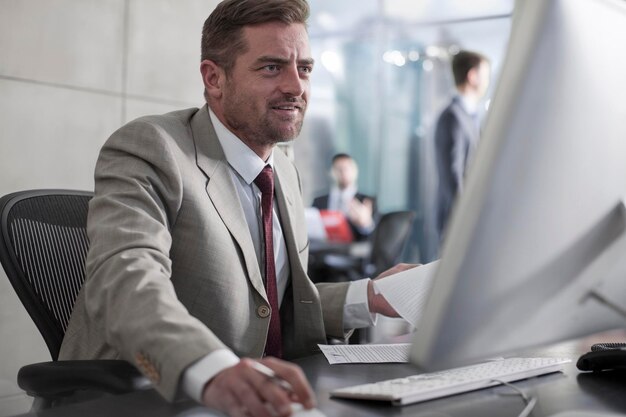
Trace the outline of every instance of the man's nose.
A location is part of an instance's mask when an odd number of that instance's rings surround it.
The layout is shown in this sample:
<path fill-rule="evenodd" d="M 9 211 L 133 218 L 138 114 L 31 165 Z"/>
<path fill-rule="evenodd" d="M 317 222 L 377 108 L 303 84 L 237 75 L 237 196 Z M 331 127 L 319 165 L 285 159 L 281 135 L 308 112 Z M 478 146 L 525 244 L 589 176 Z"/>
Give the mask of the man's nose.
<path fill-rule="evenodd" d="M 280 87 L 282 93 L 290 95 L 296 97 L 302 96 L 306 90 L 306 84 L 308 81 L 304 79 L 298 70 L 298 66 L 290 66 L 283 72 Z"/>

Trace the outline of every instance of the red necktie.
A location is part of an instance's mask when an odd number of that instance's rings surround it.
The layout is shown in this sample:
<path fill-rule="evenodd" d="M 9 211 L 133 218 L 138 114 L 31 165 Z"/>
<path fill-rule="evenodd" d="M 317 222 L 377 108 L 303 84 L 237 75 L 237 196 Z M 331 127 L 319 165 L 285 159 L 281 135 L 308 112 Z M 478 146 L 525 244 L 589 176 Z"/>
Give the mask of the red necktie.
<path fill-rule="evenodd" d="M 276 278 L 273 244 L 272 207 L 273 202 L 274 180 L 272 167 L 267 164 L 253 182 L 261 189 L 262 197 L 261 202 L 264 234 L 265 264 L 265 287 L 271 310 L 270 321 L 265 350 L 266 355 L 282 358 L 282 347 L 280 319 Z"/>

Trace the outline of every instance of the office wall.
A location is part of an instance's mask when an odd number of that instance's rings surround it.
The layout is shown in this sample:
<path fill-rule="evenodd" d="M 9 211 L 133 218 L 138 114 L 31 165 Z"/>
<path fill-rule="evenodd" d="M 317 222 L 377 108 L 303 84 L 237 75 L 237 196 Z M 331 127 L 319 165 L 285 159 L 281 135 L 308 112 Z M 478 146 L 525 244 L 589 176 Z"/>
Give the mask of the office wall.
<path fill-rule="evenodd" d="M 93 189 L 93 169 L 99 148 L 107 137 L 124 122 L 141 115 L 201 105 L 203 101 L 198 67 L 200 34 L 203 21 L 219 1 L 215 0 L 187 0 L 183 2 L 163 0 L 1 0 L 0 9 L 0 196 L 16 190 L 38 188 Z M 17 371 L 23 364 L 50 359 L 47 348 L 9 284 L 4 272 L 0 270 L 0 417 L 26 411 L 30 401 L 15 383 Z"/>

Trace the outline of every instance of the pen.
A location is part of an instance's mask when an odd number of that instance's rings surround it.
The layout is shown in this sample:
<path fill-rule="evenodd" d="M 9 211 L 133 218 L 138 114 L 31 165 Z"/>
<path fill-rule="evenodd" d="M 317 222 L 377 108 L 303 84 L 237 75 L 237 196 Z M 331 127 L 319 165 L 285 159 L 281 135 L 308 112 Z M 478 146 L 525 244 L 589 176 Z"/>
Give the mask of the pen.
<path fill-rule="evenodd" d="M 270 368 L 257 361 L 252 361 L 252 368 L 260 373 L 264 375 L 271 381 L 275 383 L 285 390 L 290 393 L 294 392 L 293 388 L 290 383 L 285 380 L 281 378 Z"/>

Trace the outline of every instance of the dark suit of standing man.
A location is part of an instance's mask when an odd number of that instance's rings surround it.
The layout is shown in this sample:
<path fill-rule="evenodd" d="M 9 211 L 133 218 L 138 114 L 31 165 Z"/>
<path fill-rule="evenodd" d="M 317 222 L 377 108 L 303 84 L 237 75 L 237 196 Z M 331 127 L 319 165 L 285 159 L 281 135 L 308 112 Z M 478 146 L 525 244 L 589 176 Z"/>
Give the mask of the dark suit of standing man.
<path fill-rule="evenodd" d="M 87 231 L 91 243 L 86 261 L 86 279 L 76 302 L 59 355 L 61 360 L 119 358 L 134 364 L 149 378 L 160 393 L 170 401 L 181 393 L 234 416 L 290 416 L 292 400 L 312 408 L 315 397 L 300 368 L 283 360 L 311 354 L 328 335 L 342 336 L 370 313 L 397 314 L 381 296 L 374 294 L 372 282 L 314 285 L 307 276 L 308 244 L 299 176 L 294 164 L 274 146 L 295 138 L 300 132 L 309 96 L 309 78 L 313 66 L 305 24 L 310 10 L 305 0 L 227 0 L 219 4 L 206 21 L 202 33 L 202 55 L 200 67 L 207 105 L 156 116 L 146 116 L 126 124 L 111 136 L 101 150 L 95 170 L 95 197 L 90 201 Z M 256 359 L 292 385 L 294 393 L 287 392 L 254 369 Z M 351 312 L 348 306 L 366 310 L 346 321 Z"/>
<path fill-rule="evenodd" d="M 466 51 L 461 51 L 452 59 L 452 70 L 458 94 L 453 99 L 441 114 L 437 122 L 435 133 L 435 139 L 436 161 L 439 180 L 436 209 L 436 227 L 440 239 L 444 237 L 445 230 L 455 198 L 462 192 L 464 179 L 468 164 L 479 141 L 479 134 L 478 103 L 488 88 L 490 70 L 488 61 L 484 56 L 477 53 Z"/>

